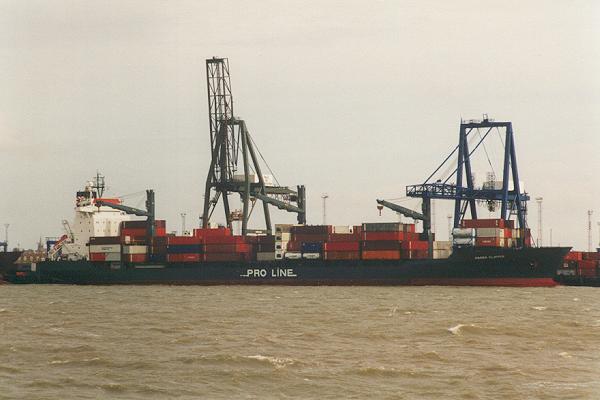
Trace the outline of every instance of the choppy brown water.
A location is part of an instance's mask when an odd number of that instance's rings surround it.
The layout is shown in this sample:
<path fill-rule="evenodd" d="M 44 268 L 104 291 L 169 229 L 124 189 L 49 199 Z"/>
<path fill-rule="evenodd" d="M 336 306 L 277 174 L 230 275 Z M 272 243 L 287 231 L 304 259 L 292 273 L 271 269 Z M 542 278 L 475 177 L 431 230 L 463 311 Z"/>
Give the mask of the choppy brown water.
<path fill-rule="evenodd" d="M 379 288 L 347 287 L 134 287 L 20 286 L 4 285 L 0 287 L 0 398 L 46 399 L 89 398 L 163 399 L 168 398 L 274 398 L 507 399 L 600 399 L 600 290 L 592 288 L 561 288 L 539 289 L 417 287 Z"/>

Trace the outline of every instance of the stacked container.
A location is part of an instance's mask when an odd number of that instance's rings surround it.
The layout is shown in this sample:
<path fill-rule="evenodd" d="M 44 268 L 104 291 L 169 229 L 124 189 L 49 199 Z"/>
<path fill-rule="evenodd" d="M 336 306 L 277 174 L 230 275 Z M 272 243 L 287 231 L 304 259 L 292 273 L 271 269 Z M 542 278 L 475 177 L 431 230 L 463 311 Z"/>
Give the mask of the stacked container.
<path fill-rule="evenodd" d="M 392 223 L 363 223 L 362 228 L 361 247 L 363 260 L 380 260 L 385 259 L 389 260 L 406 259 L 423 259 L 428 257 L 428 242 L 420 239 L 420 235 L 416 233 L 414 224 Z"/>
<path fill-rule="evenodd" d="M 89 260 L 95 262 L 121 262 L 121 241 L 119 236 L 114 237 L 91 237 L 89 243 Z"/>
<path fill-rule="evenodd" d="M 329 260 L 356 260 L 360 259 L 360 246 L 362 227 L 360 226 L 332 226 L 332 232 L 329 236 L 327 242 L 324 243 L 323 249 L 324 259 Z"/>
<path fill-rule="evenodd" d="M 467 231 L 471 235 L 470 239 L 474 242 L 471 244 L 480 247 L 492 247 L 505 248 L 518 247 L 521 243 L 526 247 L 531 247 L 531 235 L 529 229 L 514 229 L 514 221 L 510 220 L 496 219 L 478 219 L 476 220 L 463 220 L 462 224 L 462 228 L 457 228 L 453 230 L 453 240 L 455 245 L 468 245 L 466 242 Z"/>
<path fill-rule="evenodd" d="M 290 227 L 290 239 L 287 245 L 287 249 L 285 253 L 285 258 L 292 259 L 306 258 L 307 259 L 318 259 L 322 257 L 323 249 L 323 244 L 328 241 L 329 236 L 332 232 L 332 226 L 326 225 L 295 225 Z"/>
<path fill-rule="evenodd" d="M 279 260 L 283 259 L 289 243 L 291 239 L 291 232 L 292 224 L 275 224 L 275 250 L 274 257 Z"/>

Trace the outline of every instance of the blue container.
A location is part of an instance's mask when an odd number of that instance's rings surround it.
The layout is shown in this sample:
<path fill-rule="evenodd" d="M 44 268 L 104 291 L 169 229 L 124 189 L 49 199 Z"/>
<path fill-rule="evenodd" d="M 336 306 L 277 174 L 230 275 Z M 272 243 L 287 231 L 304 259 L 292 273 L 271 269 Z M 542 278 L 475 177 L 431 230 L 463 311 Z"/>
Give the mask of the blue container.
<path fill-rule="evenodd" d="M 304 253 L 321 253 L 323 245 L 322 242 L 303 242 L 301 246 L 301 252 Z"/>

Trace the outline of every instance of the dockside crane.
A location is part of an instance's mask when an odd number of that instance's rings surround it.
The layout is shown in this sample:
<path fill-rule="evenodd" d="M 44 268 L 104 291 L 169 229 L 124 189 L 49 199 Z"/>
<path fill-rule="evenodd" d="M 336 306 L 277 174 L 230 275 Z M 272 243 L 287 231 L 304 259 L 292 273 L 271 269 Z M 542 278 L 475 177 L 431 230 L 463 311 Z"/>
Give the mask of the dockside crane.
<path fill-rule="evenodd" d="M 272 230 L 269 206 L 270 205 L 286 211 L 296 213 L 298 224 L 306 224 L 306 194 L 304 185 L 298 185 L 296 191 L 265 179 L 258 156 L 257 149 L 244 120 L 236 118 L 233 112 L 233 100 L 231 88 L 228 58 L 212 58 L 206 60 L 206 65 L 211 153 L 211 161 L 206 181 L 202 223 L 203 227 L 207 228 L 215 208 L 222 197 L 227 226 L 231 229 L 234 217 L 242 219 L 242 235 L 246 235 L 248 228 L 248 222 L 257 199 L 262 202 L 266 228 L 269 234 Z M 241 216 L 231 210 L 228 196 L 232 193 L 239 193 L 243 206 Z M 240 154 L 242 159 L 242 173 L 237 175 Z"/>
<path fill-rule="evenodd" d="M 511 122 L 497 122 L 484 116 L 482 120 L 460 121 L 459 143 L 437 168 L 421 184 L 406 186 L 406 197 L 422 198 L 422 213 L 418 213 L 401 206 L 382 200 L 377 200 L 378 204 L 412 218 L 424 221 L 424 231 L 428 236 L 431 250 L 432 235 L 431 230 L 431 199 L 451 200 L 455 201 L 453 228 L 459 228 L 468 208 L 472 219 L 477 219 L 477 201 L 484 201 L 490 204 L 500 203 L 500 219 L 508 219 L 516 213 L 519 228 L 527 228 L 527 201 L 531 199 L 526 192 L 521 192 L 517 163 L 513 130 Z M 501 183 L 498 188 L 494 184 L 475 187 L 472 168 L 471 157 L 494 129 L 504 132 L 504 148 L 503 171 Z M 448 175 L 439 179 L 434 178 L 458 151 L 456 168 Z M 468 141 L 471 135 L 476 138 L 475 134 L 480 135 L 473 149 L 469 149 Z M 448 182 L 455 176 L 455 182 Z M 482 136 L 481 131 L 485 132 Z"/>

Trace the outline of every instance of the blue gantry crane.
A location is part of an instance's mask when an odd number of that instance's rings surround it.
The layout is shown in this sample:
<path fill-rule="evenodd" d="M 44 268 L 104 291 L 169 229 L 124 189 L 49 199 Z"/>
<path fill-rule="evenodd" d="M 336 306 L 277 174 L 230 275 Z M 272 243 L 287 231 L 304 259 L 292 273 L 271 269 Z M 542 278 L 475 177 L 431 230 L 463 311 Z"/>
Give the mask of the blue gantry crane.
<path fill-rule="evenodd" d="M 484 201 L 489 204 L 500 203 L 500 219 L 508 219 L 516 213 L 519 228 L 527 228 L 527 202 L 530 198 L 526 192 L 521 192 L 512 124 L 511 122 L 498 122 L 485 117 L 481 120 L 460 121 L 459 143 L 437 168 L 420 184 L 406 186 L 406 197 L 422 198 L 422 212 L 419 213 L 384 200 L 377 200 L 378 204 L 411 218 L 422 220 L 424 225 L 424 230 L 431 243 L 431 199 L 455 200 L 453 227 L 458 228 L 469 208 L 471 219 L 477 219 L 477 201 Z M 475 187 L 473 176 L 471 157 L 496 128 L 500 132 L 504 131 L 504 155 L 501 185 L 485 184 L 481 187 Z M 456 168 L 445 178 L 433 180 L 443 167 L 449 165 L 450 161 L 458 151 Z M 469 139 L 476 138 L 475 133 L 479 136 L 473 148 L 469 149 Z M 452 177 L 455 177 L 455 182 L 451 182 Z M 486 132 L 481 134 L 482 130 Z"/>

